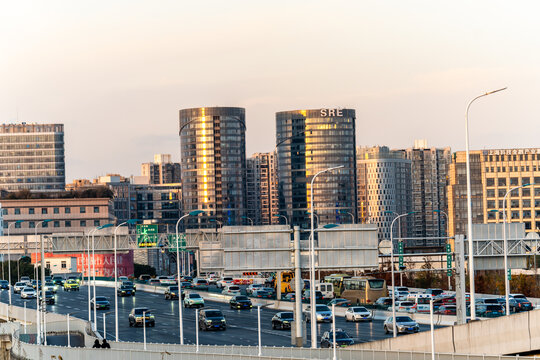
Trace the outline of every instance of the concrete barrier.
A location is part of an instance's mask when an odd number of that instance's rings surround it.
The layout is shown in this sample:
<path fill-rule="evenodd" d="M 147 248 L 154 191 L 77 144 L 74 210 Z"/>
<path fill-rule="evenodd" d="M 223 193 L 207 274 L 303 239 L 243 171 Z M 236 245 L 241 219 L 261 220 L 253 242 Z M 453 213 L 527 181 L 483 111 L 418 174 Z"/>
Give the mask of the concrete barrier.
<path fill-rule="evenodd" d="M 452 326 L 438 329 L 434 331 L 436 351 L 483 355 L 483 354 L 506 355 L 534 352 L 540 350 L 540 309 L 508 316 L 471 322 L 467 324 Z M 381 349 L 430 352 L 431 348 L 430 331 L 409 335 L 372 342 L 353 345 L 353 349 L 362 349 L 383 350 Z"/>

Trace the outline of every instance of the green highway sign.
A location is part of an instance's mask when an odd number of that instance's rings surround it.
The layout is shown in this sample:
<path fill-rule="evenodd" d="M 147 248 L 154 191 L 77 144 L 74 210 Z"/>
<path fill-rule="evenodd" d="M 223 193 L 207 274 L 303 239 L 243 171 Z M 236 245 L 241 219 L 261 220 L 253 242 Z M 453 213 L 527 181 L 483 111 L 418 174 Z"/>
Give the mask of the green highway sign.
<path fill-rule="evenodd" d="M 136 227 L 136 232 L 137 244 L 139 248 L 150 247 L 157 247 L 158 239 L 158 225 L 152 224 L 138 224 Z"/>
<path fill-rule="evenodd" d="M 507 275 L 509 282 L 511 279 L 511 269 L 508 269 Z"/>
<path fill-rule="evenodd" d="M 447 243 L 446 245 L 447 259 L 447 276 L 451 276 L 452 274 L 452 257 L 451 248 L 451 244 Z"/>
<path fill-rule="evenodd" d="M 169 234 L 168 238 L 169 242 L 169 251 L 172 252 L 176 252 L 177 250 L 182 251 L 186 251 L 186 241 L 185 234 L 180 234 L 178 238 L 177 238 L 175 234 Z"/>
<path fill-rule="evenodd" d="M 403 254 L 404 252 L 403 253 L 404 248 L 403 243 L 401 240 L 398 244 L 398 252 L 399 254 Z"/>

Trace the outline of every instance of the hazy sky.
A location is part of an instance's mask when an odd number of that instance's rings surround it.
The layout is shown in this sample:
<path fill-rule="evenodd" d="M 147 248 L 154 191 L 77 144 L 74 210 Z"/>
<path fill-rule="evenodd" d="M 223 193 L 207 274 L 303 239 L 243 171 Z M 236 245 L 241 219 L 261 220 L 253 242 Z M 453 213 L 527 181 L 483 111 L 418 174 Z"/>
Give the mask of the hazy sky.
<path fill-rule="evenodd" d="M 470 111 L 472 149 L 540 146 L 540 38 L 539 3 L 535 1 L 410 1 L 406 0 L 362 1 L 108 1 L 0 1 L 0 122 L 65 123 L 67 181 L 77 178 L 90 178 L 112 172 L 139 175 L 141 162 L 152 161 L 154 153 L 170 153 L 179 162 L 178 109 L 205 106 L 238 106 L 247 108 L 247 154 L 272 150 L 275 143 L 275 112 L 302 108 L 345 107 L 357 109 L 357 145 L 387 145 L 391 147 L 410 147 L 416 138 L 427 138 L 430 145 L 464 150 L 464 113 L 468 100 L 483 92 L 505 86 L 509 90 L 481 99 Z"/>

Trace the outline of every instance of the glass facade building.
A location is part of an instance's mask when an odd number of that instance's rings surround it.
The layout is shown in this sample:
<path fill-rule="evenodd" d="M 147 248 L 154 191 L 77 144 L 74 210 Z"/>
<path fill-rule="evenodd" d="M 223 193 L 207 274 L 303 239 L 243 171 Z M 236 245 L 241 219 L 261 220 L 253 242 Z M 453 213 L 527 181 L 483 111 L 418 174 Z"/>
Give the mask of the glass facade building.
<path fill-rule="evenodd" d="M 63 191 L 65 187 L 64 133 L 64 128 L 62 124 L 4 124 L 0 126 L 0 189 L 11 191 L 17 191 L 25 189 L 32 191 Z"/>
<path fill-rule="evenodd" d="M 223 225 L 241 225 L 246 223 L 245 215 L 246 203 L 246 184 L 245 173 L 246 166 L 245 143 L 245 109 L 234 107 L 209 107 L 185 109 L 180 110 L 181 169 L 183 209 L 185 214 L 198 209 L 206 212 L 196 217 L 189 217 L 184 220 L 185 228 L 215 228 L 217 222 Z"/>
<path fill-rule="evenodd" d="M 343 168 L 319 175 L 314 184 L 314 209 L 320 224 L 315 223 L 316 226 L 332 223 L 351 223 L 351 213 L 356 220 L 356 186 L 355 109 L 314 109 L 312 110 L 303 110 L 285 111 L 276 113 L 276 140 L 279 198 L 279 214 L 287 216 L 290 224 L 306 228 L 310 228 L 310 186 L 312 177 L 319 171 L 336 166 L 343 166 Z"/>

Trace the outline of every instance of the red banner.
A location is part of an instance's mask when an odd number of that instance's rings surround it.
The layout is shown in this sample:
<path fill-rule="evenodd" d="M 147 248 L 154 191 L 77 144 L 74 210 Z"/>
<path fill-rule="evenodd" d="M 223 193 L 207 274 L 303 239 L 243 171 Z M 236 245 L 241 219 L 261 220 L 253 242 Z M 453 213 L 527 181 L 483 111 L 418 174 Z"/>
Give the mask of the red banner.
<path fill-rule="evenodd" d="M 101 253 L 99 254 L 95 254 L 95 261 L 96 277 L 114 277 L 114 253 Z M 126 253 L 117 253 L 117 276 L 132 276 L 134 272 L 133 260 L 134 262 L 133 254 L 133 250 Z M 59 254 L 45 253 L 45 259 L 52 258 L 76 258 L 77 268 L 77 273 L 83 273 L 86 277 L 88 274 L 88 258 L 86 253 L 82 254 L 81 253 L 67 254 Z M 41 257 L 39 253 L 32 253 L 31 256 L 33 264 L 36 260 L 40 261 Z M 92 256 L 90 254 L 90 260 L 92 260 Z"/>

